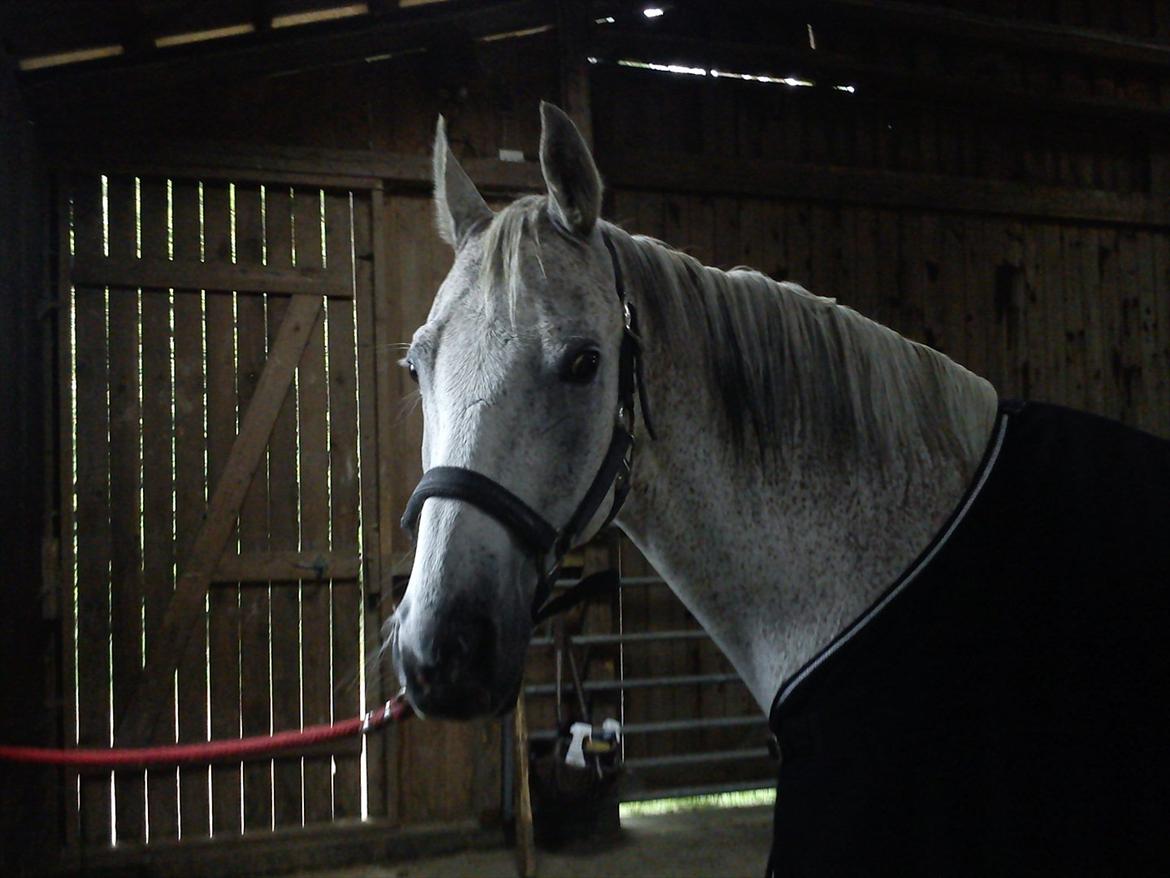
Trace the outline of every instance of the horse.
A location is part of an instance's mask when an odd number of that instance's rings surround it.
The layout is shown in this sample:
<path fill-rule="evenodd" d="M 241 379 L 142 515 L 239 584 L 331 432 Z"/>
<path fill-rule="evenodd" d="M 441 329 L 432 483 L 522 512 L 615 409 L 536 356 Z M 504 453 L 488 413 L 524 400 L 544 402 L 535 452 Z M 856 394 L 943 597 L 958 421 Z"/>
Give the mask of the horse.
<path fill-rule="evenodd" d="M 409 585 L 390 622 L 386 644 L 411 704 L 423 716 L 458 718 L 507 713 L 518 696 L 528 642 L 561 556 L 612 521 L 632 540 L 725 653 L 770 721 L 781 755 L 770 871 L 777 875 L 1170 874 L 1170 849 L 1161 823 L 1169 812 L 1170 767 L 1159 718 L 1170 689 L 1165 623 L 1170 619 L 1170 442 L 1059 406 L 1002 400 L 987 379 L 832 300 L 747 268 L 724 271 L 600 218 L 603 183 L 587 144 L 564 112 L 543 102 L 539 159 L 547 191 L 491 210 L 450 149 L 441 117 L 434 144 L 434 195 L 438 232 L 454 249 L 454 263 L 401 362 L 419 386 L 424 422 L 421 479 L 403 521 L 416 539 Z"/>

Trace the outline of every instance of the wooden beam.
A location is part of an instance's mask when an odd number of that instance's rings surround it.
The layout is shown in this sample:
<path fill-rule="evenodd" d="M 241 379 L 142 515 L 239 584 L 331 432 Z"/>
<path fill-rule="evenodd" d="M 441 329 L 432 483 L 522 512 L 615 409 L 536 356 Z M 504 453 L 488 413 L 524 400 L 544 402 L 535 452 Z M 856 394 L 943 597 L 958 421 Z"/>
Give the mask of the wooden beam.
<path fill-rule="evenodd" d="M 522 685 L 513 714 L 514 731 L 513 742 L 515 750 L 515 826 L 517 875 L 521 878 L 535 878 L 537 872 L 536 851 L 529 774 L 530 755 L 524 691 Z"/>
<path fill-rule="evenodd" d="M 369 150 L 287 147 L 261 147 L 251 144 L 214 142 L 137 144 L 123 143 L 104 147 L 71 142 L 54 144 L 50 149 L 50 164 L 61 171 L 140 174 L 145 176 L 184 179 L 247 180 L 251 182 L 305 184 L 325 187 L 373 189 L 383 187 L 399 191 L 428 192 L 433 184 L 430 157 Z M 461 162 L 483 193 L 496 196 L 544 190 L 544 182 L 537 162 L 512 162 L 489 158 L 469 158 Z"/>
<path fill-rule="evenodd" d="M 206 83 L 352 63 L 425 46 L 454 27 L 475 38 L 550 23 L 552 12 L 544 0 L 450 0 L 446 2 L 387 10 L 378 15 L 239 36 L 156 53 L 138 63 L 120 63 L 119 58 L 28 73 L 24 77 L 35 101 L 76 101 L 95 90 L 129 95 L 144 90 L 168 90 L 196 83 Z"/>
<path fill-rule="evenodd" d="M 819 97 L 839 101 L 960 107 L 965 111 L 999 115 L 1009 113 L 1026 122 L 1040 115 L 1070 127 L 1082 127 L 1086 119 L 1105 120 L 1144 131 L 1154 125 L 1165 126 L 1170 120 L 1170 109 L 1150 103 L 1041 93 L 952 76 L 924 75 L 904 68 L 862 61 L 820 50 L 794 50 L 749 43 L 727 42 L 672 36 L 655 36 L 636 30 L 624 31 L 612 27 L 596 32 L 591 55 L 614 62 L 628 60 L 685 65 L 741 73 L 804 77 L 817 83 L 817 87 L 800 90 Z M 832 87 L 839 85 L 853 85 L 856 91 L 847 94 Z"/>
<path fill-rule="evenodd" d="M 632 152 L 620 155 L 602 152 L 596 156 L 608 185 L 669 191 L 748 195 L 891 206 L 909 206 L 953 212 L 1014 215 L 1158 227 L 1170 225 L 1170 203 L 1147 194 L 1074 189 L 923 174 L 808 165 L 765 160 L 739 159 L 672 153 Z M 330 176 L 339 181 L 368 180 L 391 191 L 427 192 L 432 184 L 429 158 L 359 150 L 280 148 L 271 150 L 233 145 L 175 146 L 170 156 L 176 172 L 200 171 L 206 178 L 253 179 L 266 165 L 269 178 L 298 173 Z M 493 159 L 469 159 L 462 163 L 483 192 L 498 195 L 543 191 L 544 183 L 537 163 L 506 162 Z M 162 174 L 146 156 L 133 162 L 125 158 L 127 171 L 141 173 L 145 167 Z M 112 161 L 98 157 L 93 166 L 114 173 Z M 183 162 L 213 162 L 199 169 Z"/>
<path fill-rule="evenodd" d="M 609 158 L 598 156 L 602 174 L 611 186 L 682 193 L 732 195 L 926 209 L 938 211 L 1026 217 L 1170 228 L 1170 204 L 1160 197 L 1093 190 L 1077 190 L 976 179 L 808 165 L 774 161 L 726 159 L 714 156 L 646 153 Z"/>
<path fill-rule="evenodd" d="M 302 580 L 356 580 L 360 573 L 360 560 L 356 555 L 332 552 L 300 552 L 289 551 L 240 554 L 224 554 L 220 559 L 211 578 L 212 583 L 259 583 L 296 582 Z"/>
<path fill-rule="evenodd" d="M 201 619 L 208 586 L 229 538 L 235 528 L 239 510 L 263 453 L 312 329 L 321 311 L 322 300 L 314 296 L 295 296 L 291 302 L 266 361 L 255 392 L 209 505 L 205 519 L 183 564 L 159 630 L 158 643 L 167 645 L 149 658 L 119 720 L 117 740 L 122 745 L 148 742 L 163 705 L 169 701 L 173 690 L 173 675 L 192 633 Z"/>
<path fill-rule="evenodd" d="M 899 0 L 818 0 L 803 4 L 803 11 L 815 23 L 820 21 L 849 19 L 898 31 L 915 30 L 970 42 L 991 43 L 1025 50 L 1029 53 L 1046 52 L 1090 59 L 1164 68 L 1170 67 L 1170 45 L 1137 39 L 1119 33 L 1032 21 L 1022 18 L 1006 18 Z"/>
<path fill-rule="evenodd" d="M 346 864 L 379 863 L 405 863 L 419 858 L 469 850 L 487 850 L 501 847 L 503 840 L 498 828 L 483 828 L 478 821 L 469 820 L 403 828 L 391 821 L 374 819 L 369 821 L 339 820 L 323 824 L 238 835 L 151 841 L 150 845 L 124 844 L 86 848 L 76 845 L 67 846 L 60 856 L 60 874 L 99 874 L 107 878 L 136 878 L 146 871 L 171 878 L 230 878 L 296 870 L 335 870 Z"/>
<path fill-rule="evenodd" d="M 247 292 L 262 293 L 320 295 L 339 298 L 353 298 L 351 278 L 345 273 L 305 267 L 297 268 L 259 267 L 221 262 L 206 262 L 145 257 L 141 258 L 77 254 L 73 261 L 70 278 L 75 285 Z"/>

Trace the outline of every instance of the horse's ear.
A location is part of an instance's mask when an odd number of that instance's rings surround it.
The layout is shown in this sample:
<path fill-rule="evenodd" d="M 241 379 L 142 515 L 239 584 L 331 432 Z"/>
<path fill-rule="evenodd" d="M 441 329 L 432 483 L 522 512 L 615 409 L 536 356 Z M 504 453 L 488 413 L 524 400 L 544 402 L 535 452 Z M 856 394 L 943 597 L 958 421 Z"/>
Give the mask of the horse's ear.
<path fill-rule="evenodd" d="M 458 250 L 470 231 L 491 219 L 492 212 L 451 151 L 447 140 L 444 117 L 439 116 L 436 129 L 433 162 L 434 192 L 438 230 L 441 237 Z"/>
<path fill-rule="evenodd" d="M 569 231 L 584 236 L 592 230 L 600 214 L 603 185 L 587 144 L 574 124 L 564 112 L 552 104 L 541 101 L 542 129 L 540 148 L 540 160 L 555 219 Z"/>

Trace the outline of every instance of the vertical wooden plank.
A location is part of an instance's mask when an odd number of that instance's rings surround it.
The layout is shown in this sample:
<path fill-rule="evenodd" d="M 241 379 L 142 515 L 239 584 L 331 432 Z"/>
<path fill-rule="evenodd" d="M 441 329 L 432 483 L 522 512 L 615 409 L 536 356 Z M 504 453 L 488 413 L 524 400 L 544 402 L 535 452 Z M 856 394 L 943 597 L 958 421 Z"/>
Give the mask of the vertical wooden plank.
<path fill-rule="evenodd" d="M 1097 229 L 1087 226 L 1082 229 L 1083 243 L 1080 253 L 1081 261 L 1065 269 L 1075 273 L 1079 287 L 1082 291 L 1082 306 L 1084 310 L 1085 384 L 1084 406 L 1087 411 L 1103 414 L 1107 408 L 1107 365 L 1104 354 L 1105 348 L 1103 333 L 1103 310 L 1107 301 L 1101 291 L 1099 260 L 1100 239 Z"/>
<path fill-rule="evenodd" d="M 1008 384 L 1005 370 L 1007 338 L 1014 292 L 1014 281 L 1011 267 L 1006 261 L 1006 231 L 1004 221 L 998 217 L 990 217 L 982 222 L 986 267 L 983 274 L 986 291 L 973 314 L 976 332 L 982 339 L 985 374 L 1003 397 L 1015 395 Z"/>
<path fill-rule="evenodd" d="M 942 219 L 942 257 L 940 265 L 940 294 L 943 298 L 941 317 L 945 335 L 944 352 L 959 364 L 970 368 L 967 353 L 963 328 L 965 304 L 965 258 L 966 242 L 964 217 L 954 214 L 943 214 Z M 878 249 L 879 259 L 881 251 L 880 245 Z"/>
<path fill-rule="evenodd" d="M 222 475 L 236 432 L 235 294 L 225 291 L 208 292 L 206 304 L 207 484 L 210 497 Z M 239 585 L 223 583 L 211 587 L 208 598 L 208 635 L 211 738 L 218 740 L 240 736 Z M 209 183 L 204 188 L 204 262 L 231 264 L 233 249 L 229 184 Z M 240 784 L 242 767 L 240 763 L 225 763 L 211 767 L 212 827 L 215 834 L 239 834 L 241 826 Z"/>
<path fill-rule="evenodd" d="M 142 416 L 143 526 L 144 638 L 147 658 L 168 647 L 156 637 L 174 587 L 173 486 L 172 451 L 175 431 L 172 413 L 173 387 L 171 359 L 172 331 L 172 293 L 167 290 L 147 290 L 142 295 Z M 169 254 L 168 181 L 148 178 L 142 180 L 140 195 L 142 255 L 147 258 L 167 258 Z M 154 769 L 147 772 L 149 838 L 153 841 L 178 837 L 177 769 Z M 177 738 L 173 710 L 163 711 L 156 726 L 157 741 L 172 742 Z"/>
<path fill-rule="evenodd" d="M 1143 372 L 1141 390 L 1140 407 L 1136 423 L 1140 428 L 1152 432 L 1159 431 L 1162 413 L 1170 404 L 1166 395 L 1158 392 L 1166 388 L 1166 374 L 1158 367 L 1157 326 L 1157 295 L 1158 283 L 1157 256 L 1155 239 L 1165 232 L 1142 229 L 1138 231 L 1139 275 L 1136 326 L 1138 337 L 1136 344 Z"/>
<path fill-rule="evenodd" d="M 1004 315 L 1003 338 L 1001 353 L 1001 368 L 1005 383 L 1005 393 L 1015 398 L 1028 399 L 1030 390 L 1027 363 L 1029 350 L 1028 299 L 1025 263 L 1025 229 L 1022 222 L 1010 221 L 1004 224 L 1003 266 L 997 274 L 997 306 L 1002 303 Z"/>
<path fill-rule="evenodd" d="M 1086 245 L 1085 229 L 1078 226 L 1064 226 L 1061 233 L 1064 277 L 1063 315 L 1064 345 L 1064 367 L 1066 371 L 1065 404 L 1079 409 L 1086 404 L 1085 311 L 1083 301 L 1086 294 L 1083 277 L 1073 267 L 1083 263 L 1083 249 Z"/>
<path fill-rule="evenodd" d="M 325 344 L 325 313 L 323 309 L 311 332 L 298 369 L 298 442 L 300 493 L 300 550 L 317 553 L 329 549 L 330 503 L 329 495 L 328 402 Z M 330 584 L 326 581 L 308 578 L 301 581 L 301 611 L 302 725 L 329 722 L 332 681 L 330 639 Z M 298 189 L 294 201 L 294 236 L 297 267 L 319 268 L 323 265 L 322 203 L 320 190 L 306 188 Z M 303 759 L 303 788 L 305 823 L 329 820 L 332 814 L 331 756 L 314 754 Z"/>
<path fill-rule="evenodd" d="M 1116 341 L 1113 365 L 1114 393 L 1119 405 L 1114 416 L 1128 424 L 1135 425 L 1140 417 L 1139 400 L 1144 396 L 1144 374 L 1139 333 L 1140 287 L 1146 279 L 1141 262 L 1142 258 L 1137 229 L 1126 228 L 1120 231 L 1118 243 L 1120 275 L 1120 283 L 1115 302 L 1120 314 L 1120 331 Z"/>
<path fill-rule="evenodd" d="M 300 605 L 299 588 L 283 585 L 272 588 L 270 597 L 272 722 L 276 730 L 296 729 L 301 725 L 300 653 L 299 646 Z M 269 448 L 269 549 L 277 551 L 298 549 L 299 541 L 298 512 L 300 507 L 297 474 L 297 401 L 295 388 L 290 388 L 273 428 Z M 271 267 L 293 266 L 293 195 L 289 188 L 275 187 L 267 192 L 266 206 L 267 261 Z M 275 758 L 273 773 L 273 821 L 277 828 L 303 825 L 301 757 L 286 756 Z M 289 300 L 286 296 L 269 296 L 267 319 L 270 347 L 288 310 Z"/>
<path fill-rule="evenodd" d="M 892 210 L 880 209 L 876 211 L 876 234 L 877 260 L 875 278 L 874 319 L 888 326 L 896 323 L 901 294 L 899 283 L 897 257 L 899 250 L 898 227 L 898 213 Z"/>
<path fill-rule="evenodd" d="M 836 281 L 841 255 L 841 237 L 839 208 L 835 205 L 817 204 L 810 207 L 811 228 L 809 237 L 810 249 L 810 290 L 822 296 L 834 297 L 837 286 Z"/>
<path fill-rule="evenodd" d="M 1021 394 L 1026 399 L 1037 399 L 1045 387 L 1048 377 L 1048 365 L 1045 353 L 1045 341 L 1048 334 L 1044 316 L 1044 278 L 1043 249 L 1041 245 L 1042 230 L 1039 224 L 1030 222 L 1025 225 L 1023 241 L 1024 302 L 1022 319 L 1027 328 L 1025 336 L 1027 342 L 1022 347 L 1019 366 L 1021 374 Z"/>
<path fill-rule="evenodd" d="M 421 297 L 412 295 L 410 284 L 417 290 L 427 281 L 421 266 L 426 262 L 426 243 L 419 241 L 413 225 L 427 219 L 419 210 L 411 211 L 405 198 L 385 197 L 371 219 L 377 278 L 373 305 L 374 311 L 376 413 L 409 411 L 394 422 L 394 430 L 382 428 L 377 431 L 377 515 L 381 569 L 380 592 L 384 617 L 393 611 L 400 593 L 394 588 L 393 575 L 396 563 L 409 570 L 410 552 L 402 541 L 396 518 L 421 471 L 418 450 L 422 430 L 421 413 L 407 403 L 418 390 L 392 365 L 394 345 L 407 343 L 414 328 L 419 325 Z M 385 792 L 387 815 L 407 823 L 420 813 L 417 794 L 411 788 L 413 729 L 406 728 L 397 735 L 392 760 L 388 755 Z M 382 654 L 379 670 L 385 687 L 397 679 L 389 654 Z M 446 738 L 436 736 L 435 743 L 443 747 Z M 386 254 L 395 254 L 392 262 Z"/>
<path fill-rule="evenodd" d="M 385 425 L 380 425 L 376 413 L 384 395 L 381 388 L 389 383 L 391 377 L 377 367 L 387 359 L 388 349 L 377 344 L 376 299 L 380 301 L 386 288 L 386 241 L 382 220 L 386 211 L 385 195 L 380 188 L 360 198 L 355 195 L 352 214 L 355 267 L 355 304 L 357 326 L 359 450 L 362 466 L 360 494 L 362 524 L 361 547 L 363 557 L 362 586 L 363 641 L 367 704 L 384 701 L 383 672 L 389 661 L 379 657 L 381 644 L 382 602 L 393 599 L 383 568 L 391 559 L 382 555 L 381 479 L 383 464 L 379 455 Z M 398 822 L 397 786 L 388 792 L 388 779 L 392 773 L 396 778 L 399 741 L 397 728 L 392 728 L 384 735 L 365 737 L 367 805 L 370 816 L 383 816 L 392 823 Z"/>
<path fill-rule="evenodd" d="M 204 458 L 206 444 L 204 395 L 205 391 L 203 293 L 197 292 L 176 292 L 174 308 L 174 342 L 175 444 L 174 448 L 176 553 L 180 571 L 205 514 L 207 501 Z M 207 740 L 207 655 L 206 618 L 201 618 L 178 666 L 179 694 L 179 737 L 185 742 Z M 202 211 L 200 186 L 192 181 L 175 181 L 172 196 L 174 259 L 200 260 L 202 255 Z M 208 787 L 209 767 L 190 766 L 180 769 L 181 834 L 183 838 L 206 836 L 210 832 Z"/>
<path fill-rule="evenodd" d="M 359 557 L 358 405 L 354 314 L 358 293 L 355 284 L 355 301 L 331 300 L 327 303 L 329 370 L 328 378 L 331 550 Z M 356 715 L 360 707 L 358 685 L 361 657 L 359 622 L 362 609 L 358 582 L 334 581 L 331 588 L 332 716 L 336 719 Z M 349 192 L 327 192 L 325 205 L 327 262 L 329 270 L 342 270 L 353 276 L 352 237 Z M 361 816 L 359 755 L 349 753 L 334 755 L 333 812 L 337 819 Z"/>
<path fill-rule="evenodd" d="M 835 205 L 832 227 L 834 238 L 828 250 L 834 262 L 832 280 L 833 290 L 830 295 L 844 304 L 848 304 L 856 299 L 857 280 L 854 256 L 855 236 L 854 232 L 855 220 L 853 205 Z"/>
<path fill-rule="evenodd" d="M 109 381 L 106 292 L 103 288 L 77 287 L 75 292 L 76 470 L 76 563 L 75 570 L 78 745 L 85 747 L 102 747 L 111 744 L 109 638 L 110 595 L 109 564 L 111 545 L 109 506 L 109 414 L 106 404 Z M 103 254 L 103 196 L 101 179 L 94 174 L 74 179 L 75 240 L 78 254 Z M 83 844 L 106 844 L 111 840 L 110 773 L 82 775 L 81 780 L 80 826 Z"/>
<path fill-rule="evenodd" d="M 900 290 L 898 315 L 894 327 L 906 337 L 916 341 L 925 342 L 925 276 L 921 246 L 920 218 L 918 213 L 907 211 L 900 214 L 898 231 L 899 243 L 897 258 Z"/>
<path fill-rule="evenodd" d="M 517 768 L 515 781 L 516 799 L 516 826 L 517 838 L 516 843 L 517 871 L 521 878 L 534 878 L 537 873 L 530 786 L 529 785 L 529 759 L 528 724 L 525 708 L 525 696 L 521 690 L 513 715 L 514 729 L 514 761 Z"/>
<path fill-rule="evenodd" d="M 784 241 L 783 207 L 773 202 L 749 198 L 734 200 L 728 198 L 728 210 L 735 212 L 738 225 L 733 234 L 727 232 L 728 242 L 720 247 L 732 263 L 755 269 L 779 280 L 786 279 L 788 272 L 786 247 Z M 718 228 L 723 229 L 726 219 L 717 218 Z M 781 221 L 774 221 L 778 212 Z"/>
<path fill-rule="evenodd" d="M 942 238 L 940 219 L 937 213 L 925 213 L 920 216 L 920 240 L 923 340 L 932 347 L 941 349 L 941 343 L 944 333 L 945 295 L 941 288 L 940 273 Z"/>
<path fill-rule="evenodd" d="M 853 218 L 852 251 L 853 268 L 856 279 L 851 299 L 847 303 L 860 313 L 871 319 L 875 319 L 877 289 L 876 276 L 879 257 L 877 249 L 877 218 L 874 209 L 866 207 L 855 207 L 850 212 Z"/>
<path fill-rule="evenodd" d="M 245 736 L 272 732 L 270 717 L 270 587 L 266 584 L 254 584 L 241 589 L 239 609 L 241 727 Z M 240 294 L 237 298 L 236 313 L 237 362 L 236 367 L 236 407 L 240 418 L 251 403 L 266 357 L 267 346 L 265 296 Z M 236 187 L 235 241 L 237 263 L 256 267 L 264 264 L 265 237 L 262 189 L 255 185 L 241 185 Z M 238 530 L 240 552 L 265 551 L 268 547 L 268 466 L 264 462 L 258 467 L 241 508 Z M 257 761 L 246 763 L 243 769 L 243 826 L 245 831 L 270 829 L 272 825 L 272 761 Z"/>
<path fill-rule="evenodd" d="M 135 683 L 141 667 L 142 624 L 141 619 L 143 585 L 140 566 L 140 483 L 139 448 L 140 434 L 139 377 L 139 290 L 118 288 L 110 291 L 109 307 L 110 419 L 111 600 L 112 676 L 115 717 Z M 108 178 L 109 253 L 112 257 L 135 258 L 137 250 L 136 186 L 132 177 L 116 176 Z M 127 771 L 117 774 L 115 792 L 116 836 L 119 842 L 136 842 L 145 839 L 145 807 L 144 772 Z"/>
<path fill-rule="evenodd" d="M 1043 229 L 1043 263 L 1045 318 L 1047 332 L 1046 359 L 1048 363 L 1048 400 L 1063 404 L 1067 398 L 1066 388 L 1069 382 L 1068 375 L 1064 362 L 1064 350 L 1068 342 L 1065 332 L 1063 317 L 1064 287 L 1063 267 L 1065 263 L 1062 242 L 1061 226 L 1054 224 L 1044 224 Z"/>
<path fill-rule="evenodd" d="M 399 786 L 401 817 L 404 822 L 422 822 L 454 818 L 468 802 L 468 771 L 470 765 L 464 730 L 455 723 L 429 721 L 424 729 L 409 724 L 400 734 Z M 431 276 L 440 257 L 433 242 L 423 238 L 430 215 L 429 206 L 420 198 L 396 197 L 389 200 L 385 232 L 387 242 L 398 254 L 391 267 L 388 308 L 379 315 L 379 349 L 394 327 L 406 339 L 418 322 L 423 297 L 412 294 L 414 290 L 431 288 Z M 386 507 L 401 508 L 419 471 L 417 443 L 421 426 L 417 411 L 404 420 L 394 436 L 389 460 L 380 460 L 379 487 Z M 414 389 L 404 384 L 399 370 L 395 370 L 393 391 L 398 400 L 407 399 Z M 437 749 L 445 754 L 442 763 L 428 760 L 425 754 Z M 381 411 L 394 411 L 392 398 Z"/>
<path fill-rule="evenodd" d="M 963 277 L 962 344 L 967 361 L 965 365 L 978 375 L 986 376 L 988 372 L 986 334 L 976 315 L 990 313 L 986 310 L 991 306 L 993 284 L 987 245 L 986 222 L 979 216 L 960 218 L 966 227 L 963 261 L 964 270 Z"/>
<path fill-rule="evenodd" d="M 1170 232 L 1159 230 L 1153 234 L 1154 278 L 1150 288 L 1149 295 L 1153 302 L 1152 335 L 1155 352 L 1150 362 L 1155 378 L 1151 388 L 1155 402 L 1155 419 L 1151 427 L 1156 434 L 1170 439 L 1170 405 L 1165 404 L 1170 395 Z"/>
<path fill-rule="evenodd" d="M 62 608 L 61 641 L 62 647 L 60 683 L 62 692 L 64 729 L 63 744 L 75 743 L 78 718 L 77 687 L 77 645 L 75 631 L 78 609 L 74 593 L 76 561 L 72 536 L 75 532 L 76 506 L 74 494 L 75 460 L 74 451 L 75 395 L 64 388 L 75 372 L 74 347 L 75 292 L 70 281 L 72 228 L 74 220 L 74 186 L 66 175 L 59 175 L 56 180 L 57 272 L 57 291 L 61 306 L 58 310 L 56 328 L 58 399 L 57 481 L 60 543 L 60 579 L 56 599 Z M 79 803 L 80 775 L 76 772 L 61 772 L 64 819 L 64 846 L 75 849 L 81 842 Z"/>
<path fill-rule="evenodd" d="M 969 344 L 978 351 L 980 362 L 978 373 L 989 380 L 1001 395 L 1010 395 L 1004 386 L 1003 363 L 1003 350 L 1006 331 L 1007 303 L 1000 301 L 1000 272 L 1002 252 L 1002 224 L 998 217 L 979 217 L 977 222 L 978 260 L 973 266 L 974 285 L 971 289 L 972 297 L 968 304 Z M 1006 289 L 1009 296 L 1011 287 L 1009 282 Z"/>
<path fill-rule="evenodd" d="M 788 256 L 787 260 L 790 280 L 809 289 L 813 292 L 817 292 L 812 286 L 814 282 L 811 266 L 810 228 L 810 206 L 802 202 L 785 205 L 786 244 Z"/>

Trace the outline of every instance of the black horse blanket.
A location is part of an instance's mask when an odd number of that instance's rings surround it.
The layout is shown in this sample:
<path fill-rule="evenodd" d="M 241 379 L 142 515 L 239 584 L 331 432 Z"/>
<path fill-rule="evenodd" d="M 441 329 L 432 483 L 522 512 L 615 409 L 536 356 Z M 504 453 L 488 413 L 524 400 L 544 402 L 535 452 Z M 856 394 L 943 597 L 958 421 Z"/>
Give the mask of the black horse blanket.
<path fill-rule="evenodd" d="M 962 504 L 923 555 L 869 610 L 780 689 L 769 717 L 782 754 L 770 870 L 777 876 L 1106 876 L 1170 876 L 1170 443 L 1104 419 L 1048 405 L 1029 403 L 1003 405 L 987 454 Z"/>

